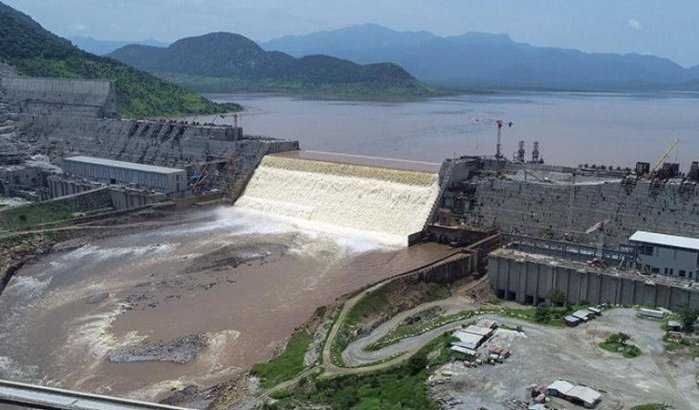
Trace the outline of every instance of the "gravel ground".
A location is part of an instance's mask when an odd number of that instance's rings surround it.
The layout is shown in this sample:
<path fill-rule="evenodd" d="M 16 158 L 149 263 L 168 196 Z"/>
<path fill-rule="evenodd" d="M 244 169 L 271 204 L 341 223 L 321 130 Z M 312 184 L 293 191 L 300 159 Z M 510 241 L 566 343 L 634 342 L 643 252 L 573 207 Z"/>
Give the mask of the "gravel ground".
<path fill-rule="evenodd" d="M 527 398 L 527 388 L 532 384 L 548 384 L 559 378 L 587 385 L 603 393 L 603 398 L 598 410 L 627 409 L 638 404 L 664 401 L 673 404 L 676 409 L 699 409 L 699 391 L 694 380 L 699 368 L 699 363 L 687 355 L 665 353 L 661 342 L 662 332 L 659 322 L 637 318 L 634 309 L 616 309 L 605 312 L 602 317 L 578 327 L 561 329 L 535 325 L 508 319 L 499 319 L 504 323 L 523 326 L 523 333 L 503 329 L 499 329 L 488 344 L 508 345 L 514 354 L 502 364 L 468 368 L 459 362 L 447 364 L 444 368 L 452 371 L 455 375 L 444 384 L 435 384 L 433 391 L 436 397 L 455 397 L 463 402 L 453 408 L 470 410 L 483 406 L 491 410 L 510 409 L 513 400 L 523 400 Z M 631 335 L 632 342 L 641 348 L 643 355 L 634 359 L 625 359 L 620 355 L 600 349 L 596 344 L 609 334 L 620 330 Z M 567 402 L 558 404 L 570 409 L 578 409 L 573 405 Z"/>

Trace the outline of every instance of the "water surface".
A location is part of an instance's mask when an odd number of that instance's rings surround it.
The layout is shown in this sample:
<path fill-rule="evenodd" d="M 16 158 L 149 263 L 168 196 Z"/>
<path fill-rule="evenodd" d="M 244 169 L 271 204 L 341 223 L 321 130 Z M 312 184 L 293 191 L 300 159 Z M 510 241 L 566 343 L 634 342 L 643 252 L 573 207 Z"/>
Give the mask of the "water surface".
<path fill-rule="evenodd" d="M 241 123 L 247 133 L 294 139 L 298 139 L 303 149 L 438 162 L 455 154 L 493 155 L 495 150 L 496 130 L 493 120 L 500 119 L 513 122 L 513 127 L 503 131 L 503 152 L 511 157 L 519 140 L 525 140 L 528 159 L 533 141 L 540 141 L 542 155 L 548 163 L 576 165 L 581 163 L 632 166 L 638 161 L 655 162 L 674 138 L 682 139 L 676 154 L 684 170 L 692 160 L 699 160 L 699 93 L 628 94 L 614 93 L 514 93 L 510 94 L 471 95 L 432 99 L 420 102 L 395 103 L 306 100 L 283 96 L 255 95 L 210 95 L 216 101 L 235 101 L 244 105 L 246 112 L 242 114 Z M 232 116 L 215 121 L 233 123 Z M 200 117 L 196 121 L 210 121 L 212 117 Z M 669 158 L 676 159 L 674 151 Z"/>

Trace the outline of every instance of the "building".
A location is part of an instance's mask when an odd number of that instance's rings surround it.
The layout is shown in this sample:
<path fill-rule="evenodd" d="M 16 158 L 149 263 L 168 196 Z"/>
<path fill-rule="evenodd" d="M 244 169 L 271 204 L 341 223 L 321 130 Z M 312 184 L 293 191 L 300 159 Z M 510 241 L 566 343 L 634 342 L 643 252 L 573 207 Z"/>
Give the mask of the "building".
<path fill-rule="evenodd" d="M 82 156 L 64 158 L 63 169 L 66 174 L 83 179 L 114 185 L 118 184 L 138 189 L 151 190 L 164 193 L 173 193 L 187 190 L 186 172 L 181 169 L 171 168 L 92 157 Z"/>
<path fill-rule="evenodd" d="M 699 239 L 695 238 L 641 231 L 637 231 L 629 238 L 630 242 L 637 246 L 638 254 L 636 262 L 638 269 L 647 272 L 698 280 L 697 275 L 699 264 Z"/>
<path fill-rule="evenodd" d="M 547 387 L 548 395 L 555 397 L 559 397 L 578 405 L 581 405 L 587 408 L 593 408 L 601 401 L 602 397 L 600 393 L 586 386 L 580 385 L 576 385 L 564 380 L 557 380 Z"/>
<path fill-rule="evenodd" d="M 581 319 L 577 317 L 572 315 L 568 315 L 563 318 L 563 322 L 566 326 L 573 327 L 577 326 L 581 323 Z"/>
<path fill-rule="evenodd" d="M 459 346 L 470 350 L 475 352 L 481 344 L 485 341 L 487 337 L 485 336 L 467 332 L 461 330 L 454 332 L 453 336 L 460 340 L 451 344 L 454 346 Z"/>
<path fill-rule="evenodd" d="M 591 267 L 588 263 L 558 256 L 535 254 L 504 247 L 488 254 L 488 276 L 491 286 L 498 297 L 524 304 L 538 305 L 543 302 L 550 302 L 549 297 L 553 288 L 565 293 L 567 302 L 571 304 L 625 304 L 661 307 L 673 310 L 685 302 L 699 309 L 699 282 L 690 282 L 685 279 L 660 275 L 651 278 L 635 270 L 623 269 L 613 266 L 602 268 Z"/>
<path fill-rule="evenodd" d="M 592 311 L 588 309 L 582 309 L 574 312 L 571 315 L 578 318 L 583 321 L 587 321 L 594 318 L 596 314 Z"/>

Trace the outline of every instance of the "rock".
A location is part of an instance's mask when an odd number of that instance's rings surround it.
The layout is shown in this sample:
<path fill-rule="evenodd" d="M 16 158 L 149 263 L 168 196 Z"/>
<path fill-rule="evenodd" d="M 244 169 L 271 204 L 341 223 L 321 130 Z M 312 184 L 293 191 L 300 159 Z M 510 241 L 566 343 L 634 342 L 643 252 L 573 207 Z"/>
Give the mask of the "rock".
<path fill-rule="evenodd" d="M 146 344 L 125 346 L 115 349 L 109 356 L 109 361 L 117 363 L 158 361 L 165 362 L 172 362 L 180 364 L 185 364 L 195 359 L 197 354 L 207 345 L 204 335 L 198 335 L 189 335 L 170 342 L 161 342 L 154 344 Z"/>

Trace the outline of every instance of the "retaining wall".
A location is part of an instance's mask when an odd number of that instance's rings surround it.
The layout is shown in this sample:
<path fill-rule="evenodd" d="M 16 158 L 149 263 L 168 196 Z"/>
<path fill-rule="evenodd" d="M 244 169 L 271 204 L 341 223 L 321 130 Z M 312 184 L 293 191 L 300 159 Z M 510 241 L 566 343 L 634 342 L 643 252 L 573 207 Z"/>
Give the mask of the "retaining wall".
<path fill-rule="evenodd" d="M 23 77 L 11 76 L 0 76 L 0 88 L 6 92 L 8 99 L 16 108 L 19 112 L 45 115 L 52 114 L 98 118 L 117 117 L 116 87 L 113 81 L 97 80 Z"/>
<path fill-rule="evenodd" d="M 542 302 L 546 301 L 551 289 L 558 289 L 564 292 L 569 303 L 580 303 L 584 301 L 593 304 L 604 303 L 638 305 L 667 308 L 673 310 L 681 303 L 689 303 L 693 306 L 699 308 L 699 289 L 686 284 L 665 282 L 635 275 L 621 275 L 565 263 L 548 258 L 524 257 L 504 251 L 497 251 L 490 254 L 488 274 L 491 285 L 499 297 L 520 303 L 537 305 Z"/>
<path fill-rule="evenodd" d="M 484 227 L 497 227 L 506 233 L 522 233 L 527 235 L 574 239 L 583 242 L 595 242 L 597 238 L 583 233 L 587 228 L 604 219 L 609 219 L 610 223 L 605 228 L 605 236 L 608 247 L 628 242 L 628 237 L 638 229 L 678 235 L 699 236 L 699 190 L 694 183 L 669 183 L 655 184 L 649 181 L 639 181 L 635 184 L 625 185 L 620 182 L 568 185 L 522 182 L 492 179 L 478 181 L 472 210 L 461 209 L 468 224 Z"/>

